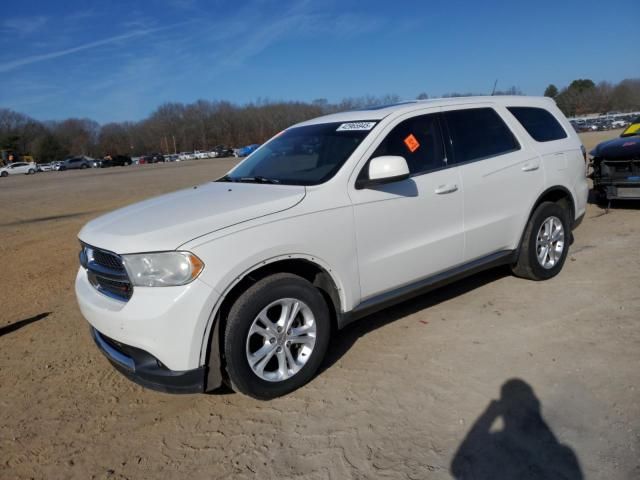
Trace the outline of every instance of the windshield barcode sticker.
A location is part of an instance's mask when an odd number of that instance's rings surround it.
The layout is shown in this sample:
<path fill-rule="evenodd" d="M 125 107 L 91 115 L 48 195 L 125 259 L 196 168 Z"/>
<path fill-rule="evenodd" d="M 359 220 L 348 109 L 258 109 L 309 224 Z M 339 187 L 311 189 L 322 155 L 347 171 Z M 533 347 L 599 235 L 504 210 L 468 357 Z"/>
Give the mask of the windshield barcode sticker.
<path fill-rule="evenodd" d="M 344 123 L 339 126 L 336 131 L 368 131 L 372 129 L 376 124 L 376 122 L 351 122 L 347 123 Z"/>

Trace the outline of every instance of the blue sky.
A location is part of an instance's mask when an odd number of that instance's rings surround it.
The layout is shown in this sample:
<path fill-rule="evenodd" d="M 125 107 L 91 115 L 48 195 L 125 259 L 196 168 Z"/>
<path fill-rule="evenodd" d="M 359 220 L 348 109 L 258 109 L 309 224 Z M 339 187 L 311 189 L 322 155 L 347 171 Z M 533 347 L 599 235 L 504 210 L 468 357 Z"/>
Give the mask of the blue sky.
<path fill-rule="evenodd" d="M 637 26 L 623 5 L 587 0 L 539 1 L 362 1 L 334 0 L 312 1 L 262 0 L 242 1 L 202 0 L 90 1 L 7 0 L 0 18 L 0 107 L 12 108 L 42 120 L 84 116 L 102 122 L 142 119 L 166 101 L 227 100 L 241 104 L 260 99 L 309 101 L 322 97 L 334 102 L 346 97 L 393 94 L 410 100 L 423 91 L 434 97 L 449 92 L 490 92 L 495 78 L 499 79 L 498 89 L 516 85 L 526 94 L 541 95 L 549 82 L 562 87 L 575 78 L 613 81 L 640 76 L 640 57 L 630 48 L 637 36 Z"/>

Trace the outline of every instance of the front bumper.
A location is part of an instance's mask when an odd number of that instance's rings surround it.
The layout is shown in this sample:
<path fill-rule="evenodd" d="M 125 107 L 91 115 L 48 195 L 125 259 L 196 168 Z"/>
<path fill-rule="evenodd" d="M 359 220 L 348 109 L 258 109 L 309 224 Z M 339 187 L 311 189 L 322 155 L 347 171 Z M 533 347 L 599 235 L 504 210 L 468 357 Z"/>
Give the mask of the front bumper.
<path fill-rule="evenodd" d="M 206 372 L 206 367 L 202 366 L 191 370 L 181 371 L 174 371 L 169 369 L 153 356 L 143 350 L 120 343 L 103 335 L 91 326 L 91 333 L 96 345 L 118 371 L 131 380 L 147 388 L 168 393 L 200 393 L 205 390 Z"/>
<path fill-rule="evenodd" d="M 602 182 L 603 183 L 594 184 L 594 188 L 598 189 L 605 195 L 608 200 L 636 200 L 640 199 L 640 182 L 633 182 L 635 183 L 628 182 L 623 184 L 621 183 L 613 183 L 609 184 Z"/>

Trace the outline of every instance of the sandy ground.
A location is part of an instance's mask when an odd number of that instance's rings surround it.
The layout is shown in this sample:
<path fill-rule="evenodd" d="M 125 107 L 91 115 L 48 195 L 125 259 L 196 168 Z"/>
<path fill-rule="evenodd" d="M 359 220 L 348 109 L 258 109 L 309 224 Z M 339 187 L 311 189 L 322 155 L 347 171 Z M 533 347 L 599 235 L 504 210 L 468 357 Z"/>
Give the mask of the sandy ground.
<path fill-rule="evenodd" d="M 205 395 L 172 396 L 145 390 L 120 376 L 94 347 L 74 299 L 73 281 L 77 267 L 77 232 L 90 218 L 131 202 L 215 178 L 235 163 L 230 159 L 12 177 L 0 180 L 0 259 L 0 478 L 293 478 L 320 479 L 405 478 L 416 479 L 475 478 L 530 478 L 515 471 L 527 462 L 538 463 L 530 477 L 555 468 L 557 478 L 640 479 L 640 216 L 637 205 L 615 208 L 608 214 L 592 204 L 577 234 L 563 273 L 550 281 L 537 283 L 513 278 L 506 269 L 492 270 L 364 319 L 336 336 L 322 372 L 306 387 L 286 397 L 263 403 L 226 391 Z M 587 148 L 618 132 L 584 135 Z"/>

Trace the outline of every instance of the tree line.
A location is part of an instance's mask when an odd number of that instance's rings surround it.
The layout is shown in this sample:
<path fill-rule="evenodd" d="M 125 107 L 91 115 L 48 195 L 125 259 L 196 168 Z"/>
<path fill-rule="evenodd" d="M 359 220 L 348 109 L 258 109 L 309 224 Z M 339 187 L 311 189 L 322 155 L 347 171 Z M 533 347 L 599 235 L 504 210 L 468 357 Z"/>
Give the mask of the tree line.
<path fill-rule="evenodd" d="M 616 84 L 608 82 L 603 82 L 596 84 L 590 79 L 576 79 L 570 85 L 560 90 L 555 85 L 551 84 L 546 88 L 544 95 L 553 98 L 563 113 L 569 117 L 598 113 L 605 113 L 613 111 L 626 112 L 640 110 L 640 79 L 626 79 Z"/>
<path fill-rule="evenodd" d="M 173 102 L 161 105 L 145 119 L 135 122 L 114 122 L 101 125 L 88 118 L 71 118 L 60 121 L 38 121 L 24 114 L 0 107 L 0 148 L 5 154 L 9 152 L 33 156 L 38 163 L 60 160 L 69 155 L 82 155 L 101 157 L 107 154 L 124 154 L 134 156 L 157 152 L 165 154 L 184 151 L 209 150 L 218 145 L 238 147 L 255 143 L 261 143 L 292 124 L 325 114 L 377 105 L 395 103 L 401 99 L 396 95 L 387 95 L 379 97 L 369 96 L 345 99 L 333 104 L 324 99 L 318 99 L 311 102 L 293 102 L 260 100 L 244 105 L 237 105 L 230 102 L 201 100 L 188 104 Z M 590 79 L 578 79 L 561 90 L 551 84 L 544 93 L 553 98 L 566 115 L 571 116 L 615 110 L 622 111 L 640 110 L 640 79 L 627 79 L 615 85 L 605 82 L 596 85 Z M 494 95 L 519 95 L 523 93 L 516 86 L 503 91 L 494 91 Z M 442 95 L 446 97 L 468 96 L 472 93 L 453 93 Z M 430 98 L 427 93 L 420 93 L 418 99 Z"/>

